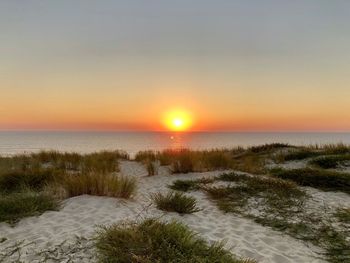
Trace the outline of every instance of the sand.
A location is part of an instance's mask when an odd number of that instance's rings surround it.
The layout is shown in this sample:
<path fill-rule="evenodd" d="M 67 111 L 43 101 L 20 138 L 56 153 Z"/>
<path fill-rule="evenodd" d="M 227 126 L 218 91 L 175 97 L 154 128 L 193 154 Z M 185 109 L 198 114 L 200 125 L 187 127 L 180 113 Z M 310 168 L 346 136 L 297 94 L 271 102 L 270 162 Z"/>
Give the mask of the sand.
<path fill-rule="evenodd" d="M 148 177 L 145 168 L 139 163 L 124 160 L 121 164 L 121 174 L 137 177 L 138 183 L 137 193 L 132 200 L 124 200 L 104 197 L 82 196 L 71 198 L 65 201 L 60 211 L 46 212 L 38 217 L 32 217 L 21 220 L 16 226 L 12 227 L 5 223 L 0 223 L 0 238 L 5 237 L 6 241 L 0 244 L 0 254 L 10 251 L 9 247 L 21 241 L 23 247 L 21 254 L 15 253 L 11 258 L 12 260 L 19 258 L 24 262 L 94 262 L 91 238 L 100 225 L 109 225 L 122 220 L 140 220 L 147 217 L 159 217 L 163 220 L 170 220 L 175 219 L 183 222 L 205 239 L 211 242 L 224 240 L 228 249 L 238 256 L 254 258 L 259 262 L 274 262 L 278 263 L 297 262 L 323 262 L 317 252 L 322 252 L 317 248 L 306 244 L 281 233 L 255 223 L 251 220 L 230 214 L 223 214 L 202 192 L 192 192 L 188 194 L 197 198 L 199 206 L 202 210 L 194 214 L 181 216 L 175 213 L 165 213 L 155 208 L 150 201 L 150 194 L 159 191 L 167 191 L 167 185 L 177 179 L 188 179 L 215 176 L 223 172 L 194 173 L 183 175 L 169 175 L 166 167 L 161 167 L 160 175 Z M 350 203 L 350 198 L 347 194 L 335 193 L 326 193 L 313 189 L 309 191 L 319 200 L 331 206 L 336 207 L 345 203 Z M 60 261 L 55 261 L 48 259 L 42 261 L 45 254 L 37 255 L 37 253 L 44 250 L 55 251 L 49 255 L 60 259 Z M 12 262 L 8 258 L 5 262 Z M 75 244 L 72 248 L 71 244 Z"/>

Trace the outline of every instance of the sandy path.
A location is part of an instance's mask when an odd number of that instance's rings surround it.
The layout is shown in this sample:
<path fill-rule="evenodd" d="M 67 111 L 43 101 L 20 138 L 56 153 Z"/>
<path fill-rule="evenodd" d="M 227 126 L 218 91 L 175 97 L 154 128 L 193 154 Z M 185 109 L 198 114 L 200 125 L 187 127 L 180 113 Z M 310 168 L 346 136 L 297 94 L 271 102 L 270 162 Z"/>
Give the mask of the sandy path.
<path fill-rule="evenodd" d="M 71 198 L 65 201 L 61 210 L 57 212 L 47 212 L 40 216 L 23 219 L 15 227 L 11 227 L 4 223 L 0 223 L 0 238 L 4 236 L 8 240 L 0 244 L 0 253 L 7 247 L 17 241 L 24 240 L 26 244 L 33 242 L 24 249 L 21 258 L 24 262 L 39 262 L 39 257 L 34 254 L 42 249 L 55 246 L 65 240 L 71 241 L 77 236 L 90 237 L 94 232 L 97 225 L 106 225 L 127 219 L 134 219 L 138 216 L 145 217 L 156 217 L 163 216 L 164 220 L 175 219 L 182 221 L 209 241 L 226 241 L 226 247 L 239 256 L 255 258 L 260 262 L 274 262 L 278 263 L 291 262 L 324 262 L 318 258 L 317 249 L 280 233 L 259 225 L 250 220 L 230 214 L 224 214 L 209 200 L 200 192 L 189 193 L 197 198 L 199 205 L 203 210 L 194 214 L 181 216 L 175 213 L 163 213 L 150 204 L 149 194 L 159 191 L 167 191 L 167 185 L 177 179 L 186 179 L 217 175 L 221 172 L 194 173 L 183 175 L 166 175 L 166 168 L 162 168 L 161 175 L 150 177 L 144 177 L 147 173 L 143 166 L 134 162 L 121 162 L 121 172 L 126 175 L 138 177 L 138 191 L 133 200 L 126 201 L 118 199 L 104 197 L 82 196 Z M 314 191 L 318 199 L 330 197 L 332 205 L 339 205 L 344 202 L 344 198 L 350 201 L 349 196 L 340 195 L 335 196 L 330 193 L 324 194 L 318 191 Z M 88 253 L 84 252 L 78 253 L 75 262 L 91 262 Z M 59 262 L 69 262 L 63 260 Z"/>

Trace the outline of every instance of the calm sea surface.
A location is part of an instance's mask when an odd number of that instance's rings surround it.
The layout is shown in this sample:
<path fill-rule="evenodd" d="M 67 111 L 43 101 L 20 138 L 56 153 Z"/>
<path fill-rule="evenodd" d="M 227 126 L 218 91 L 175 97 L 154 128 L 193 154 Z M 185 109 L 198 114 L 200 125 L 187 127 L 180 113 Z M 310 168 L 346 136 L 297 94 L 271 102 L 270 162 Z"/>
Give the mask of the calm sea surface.
<path fill-rule="evenodd" d="M 0 132 L 0 155 L 10 155 L 20 153 L 34 152 L 42 150 L 77 151 L 75 152 L 85 153 L 102 150 L 110 150 L 121 149 L 126 151 L 132 156 L 138 151 L 147 149 L 160 150 L 170 148 L 174 149 L 181 148 L 203 149 L 216 148 L 228 148 L 238 146 L 248 146 L 276 142 L 290 143 L 296 145 L 335 143 L 343 142 L 350 145 L 350 133 L 254 133 L 220 132 L 199 132 L 181 133 L 159 132 Z"/>

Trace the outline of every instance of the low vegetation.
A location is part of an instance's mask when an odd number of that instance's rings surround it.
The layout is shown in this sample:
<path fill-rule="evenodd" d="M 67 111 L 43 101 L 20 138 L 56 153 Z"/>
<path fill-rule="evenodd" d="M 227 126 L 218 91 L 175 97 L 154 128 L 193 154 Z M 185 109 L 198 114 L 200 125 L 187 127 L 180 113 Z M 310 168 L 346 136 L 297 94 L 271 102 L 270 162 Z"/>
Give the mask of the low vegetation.
<path fill-rule="evenodd" d="M 350 234 L 347 228 L 334 227 L 331 219 L 324 214 L 324 210 L 321 214 L 316 214 L 308 209 L 305 205 L 309 197 L 305 192 L 298 187 L 296 183 L 284 179 L 260 176 L 251 176 L 242 174 L 230 173 L 219 175 L 216 180 L 227 182 L 227 186 L 208 186 L 200 188 L 217 204 L 218 208 L 225 212 L 236 213 L 251 219 L 260 224 L 285 233 L 293 237 L 313 244 L 322 248 L 325 252 L 324 254 L 328 261 L 337 263 L 350 261 L 350 240 L 346 237 Z M 337 215 L 343 218 L 347 217 L 343 211 Z"/>
<path fill-rule="evenodd" d="M 214 179 L 210 178 L 199 178 L 201 179 L 191 180 L 176 180 L 170 185 L 168 187 L 173 190 L 181 191 L 186 192 L 194 190 L 198 190 L 203 185 L 214 182 Z"/>
<path fill-rule="evenodd" d="M 172 173 L 178 173 L 201 172 L 216 170 L 234 169 L 254 173 L 260 173 L 265 170 L 264 166 L 266 157 L 281 148 L 292 147 L 286 144 L 275 143 L 273 144 L 268 144 L 252 147 L 246 149 L 239 147 L 232 149 L 223 149 L 205 150 L 199 151 L 186 149 L 157 151 L 143 151 L 136 154 L 135 160 L 140 162 L 159 161 L 161 165 L 165 165 L 170 166 Z"/>
<path fill-rule="evenodd" d="M 100 262 L 111 263 L 127 263 L 131 262 L 138 263 L 143 263 L 160 262 L 158 263 L 179 262 L 208 263 L 247 263 L 255 261 L 239 259 L 223 248 L 222 244 L 217 244 L 209 245 L 202 239 L 197 236 L 188 228 L 182 224 L 177 222 L 163 223 L 157 220 L 149 219 L 139 223 L 132 223 L 116 224 L 109 227 L 104 227 L 98 232 L 96 245 Z"/>
<path fill-rule="evenodd" d="M 324 170 L 318 169 L 305 168 L 303 169 L 294 169 L 290 170 L 280 169 L 273 169 L 269 172 L 275 177 L 287 180 L 293 181 L 299 185 L 304 186 L 308 186 L 321 189 L 327 191 L 341 191 L 350 194 L 350 174 Z"/>
<path fill-rule="evenodd" d="M 275 159 L 280 162 L 297 160 L 301 160 L 309 158 L 312 158 L 320 156 L 335 155 L 341 155 L 350 154 L 350 146 L 340 143 L 338 144 L 315 145 L 306 146 L 294 147 L 289 151 L 282 153 L 278 154 L 277 158 Z"/>
<path fill-rule="evenodd" d="M 46 185 L 54 181 L 57 174 L 54 170 L 50 169 L 43 169 L 35 168 L 33 169 L 26 169 L 23 171 L 8 171 L 4 173 L 0 174 L 0 192 L 5 193 L 10 193 L 14 192 L 19 191 L 24 188 L 27 188 L 36 191 L 40 191 Z"/>
<path fill-rule="evenodd" d="M 153 201 L 156 205 L 158 209 L 165 211 L 172 212 L 176 212 L 180 214 L 189 214 L 200 211 L 200 210 L 197 206 L 197 202 L 195 198 L 191 197 L 179 192 L 170 192 L 166 194 L 158 193 L 153 194 L 151 197 Z"/>
<path fill-rule="evenodd" d="M 13 193 L 6 195 L 0 195 L 0 222 L 7 222 L 13 224 L 17 222 L 22 218 L 30 216 L 36 216 L 41 214 L 46 211 L 51 210 L 58 210 L 59 206 L 59 201 L 51 196 L 44 193 L 39 193 L 28 190 L 24 190 L 21 192 Z"/>
<path fill-rule="evenodd" d="M 50 168 L 57 171 L 69 171 L 92 172 L 106 173 L 118 171 L 118 159 L 128 159 L 129 155 L 122 151 L 104 151 L 87 154 L 82 154 L 66 152 L 50 151 L 41 151 L 41 152 L 28 155 L 18 155 L 10 157 L 0 157 L 0 167 L 2 172 L 11 171 L 25 171 L 28 169 Z"/>
<path fill-rule="evenodd" d="M 346 163 L 350 161 L 350 155 L 348 154 L 344 155 L 334 155 L 324 156 L 317 158 L 314 159 L 309 162 L 312 165 L 325 169 L 329 169 L 334 168 L 332 169 L 338 168 L 345 165 Z"/>
<path fill-rule="evenodd" d="M 87 194 L 87 195 L 106 196 L 124 198 L 130 198 L 134 193 L 136 189 L 136 179 L 133 177 L 119 176 L 112 174 L 108 174 L 88 173 L 86 174 L 73 174 L 65 175 L 62 181 L 63 188 L 67 191 L 69 197 Z"/>
<path fill-rule="evenodd" d="M 335 215 L 341 223 L 342 222 L 348 224 L 350 224 L 350 208 L 338 208 L 337 213 L 336 211 Z"/>
<path fill-rule="evenodd" d="M 136 179 L 129 177 L 118 176 L 112 173 L 118 171 L 118 160 L 122 158 L 127 159 L 129 155 L 120 151 L 103 151 L 95 153 L 81 155 L 77 153 L 62 153 L 54 151 L 43 151 L 27 155 L 18 155 L 10 157 L 0 157 L 0 221 L 15 223 L 20 219 L 27 216 L 39 215 L 47 210 L 55 210 L 59 208 L 59 203 L 63 198 L 85 194 L 125 198 L 129 198 L 134 194 L 136 187 Z"/>

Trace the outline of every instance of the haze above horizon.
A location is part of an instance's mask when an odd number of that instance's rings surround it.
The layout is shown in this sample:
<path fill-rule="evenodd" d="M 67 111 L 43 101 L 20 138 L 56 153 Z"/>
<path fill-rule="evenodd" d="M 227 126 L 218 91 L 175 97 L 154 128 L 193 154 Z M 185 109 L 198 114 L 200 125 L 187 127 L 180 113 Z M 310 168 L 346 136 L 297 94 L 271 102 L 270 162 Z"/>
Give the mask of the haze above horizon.
<path fill-rule="evenodd" d="M 350 1 L 338 0 L 331 1 L 323 0 L 297 1 L 279 0 L 239 0 L 235 1 L 185 0 L 172 1 L 168 0 L 95 1 L 89 0 L 67 1 L 5 0 L 0 2 L 0 130 L 45 130 L 180 131 L 350 131 L 350 35 L 348 27 L 350 23 Z"/>

